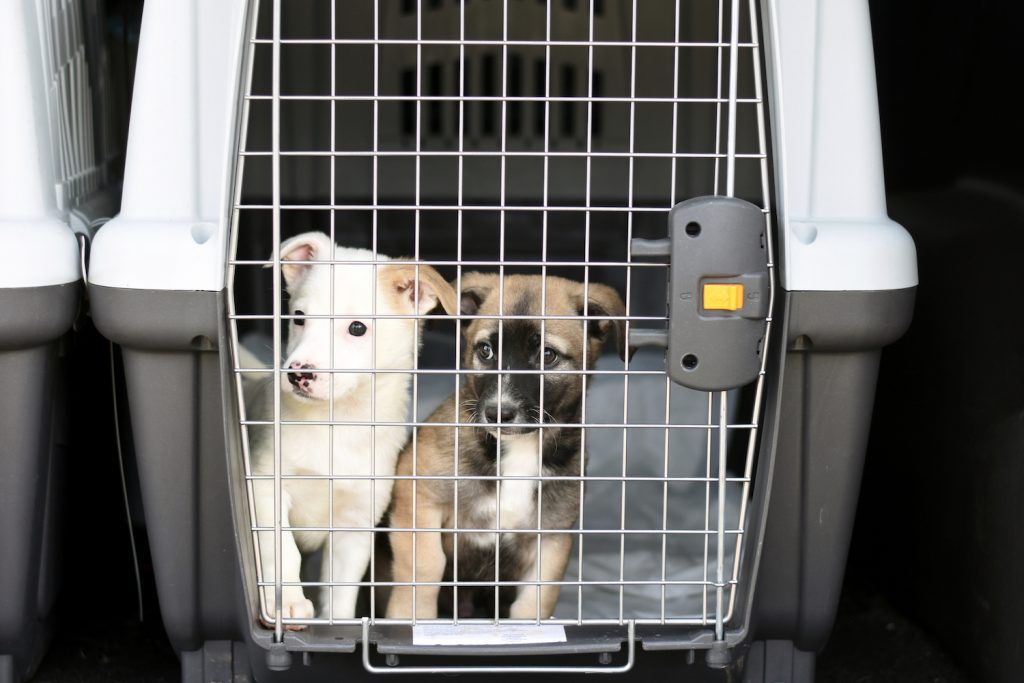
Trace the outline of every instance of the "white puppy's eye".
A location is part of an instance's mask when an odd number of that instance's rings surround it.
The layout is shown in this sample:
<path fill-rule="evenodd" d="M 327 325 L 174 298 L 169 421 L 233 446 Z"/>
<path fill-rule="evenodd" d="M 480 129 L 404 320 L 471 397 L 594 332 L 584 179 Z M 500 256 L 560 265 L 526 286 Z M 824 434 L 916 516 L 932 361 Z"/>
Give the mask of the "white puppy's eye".
<path fill-rule="evenodd" d="M 350 324 L 348 329 L 350 334 L 357 337 L 362 336 L 366 333 L 367 329 L 366 325 L 359 321 L 355 321 Z"/>
<path fill-rule="evenodd" d="M 304 316 L 304 312 L 301 310 L 295 310 L 293 314 L 294 316 L 298 316 L 293 319 L 294 324 L 298 326 L 304 326 L 305 322 Z"/>
<path fill-rule="evenodd" d="M 478 357 L 483 361 L 488 362 L 494 359 L 495 355 L 491 344 L 485 341 L 478 344 L 476 349 Z"/>
<path fill-rule="evenodd" d="M 545 367 L 551 366 L 556 363 L 559 359 L 559 354 L 553 349 L 549 347 L 545 347 L 543 354 L 543 358 Z"/>

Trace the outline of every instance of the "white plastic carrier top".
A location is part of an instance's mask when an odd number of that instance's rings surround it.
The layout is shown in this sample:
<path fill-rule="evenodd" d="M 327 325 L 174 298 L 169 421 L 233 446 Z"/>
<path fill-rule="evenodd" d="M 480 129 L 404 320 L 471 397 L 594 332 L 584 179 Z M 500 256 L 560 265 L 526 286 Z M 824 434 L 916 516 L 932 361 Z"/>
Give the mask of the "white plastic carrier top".
<path fill-rule="evenodd" d="M 918 284 L 915 246 L 909 234 L 887 216 L 878 115 L 875 72 L 867 0 L 767 0 L 766 35 L 778 204 L 782 236 L 782 286 L 791 291 L 891 290 L 913 287 Z"/>
<path fill-rule="evenodd" d="M 9 1 L 0 3 L 0 89 L 5 96 L 0 111 L 0 288 L 19 288 L 67 284 L 81 279 L 77 242 L 57 206 L 54 166 L 55 157 L 50 132 L 50 114 L 39 26 L 34 2 Z"/>
<path fill-rule="evenodd" d="M 90 256 L 89 279 L 91 284 L 132 289 L 217 291 L 223 288 L 227 228 L 230 211 L 230 182 L 234 159 L 236 109 L 238 105 L 246 2 L 242 0 L 150 0 L 145 3 L 139 43 L 120 215 L 98 231 Z"/>
<path fill-rule="evenodd" d="M 866 0 L 764 0 L 773 144 L 782 239 L 781 275 L 783 288 L 792 291 L 893 290 L 917 286 L 915 245 L 905 230 L 889 219 L 886 212 L 870 24 Z M 89 282 L 98 285 L 136 289 L 218 291 L 224 287 L 234 145 L 245 28 L 245 0 L 149 0 L 145 4 L 133 99 L 121 215 L 100 230 L 92 251 Z"/>

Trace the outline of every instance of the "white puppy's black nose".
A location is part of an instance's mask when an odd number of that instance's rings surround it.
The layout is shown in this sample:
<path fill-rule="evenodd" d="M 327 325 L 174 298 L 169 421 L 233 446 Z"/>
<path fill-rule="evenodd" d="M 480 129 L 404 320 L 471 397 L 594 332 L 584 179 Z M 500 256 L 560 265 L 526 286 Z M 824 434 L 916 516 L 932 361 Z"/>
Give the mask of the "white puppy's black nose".
<path fill-rule="evenodd" d="M 510 423 L 514 421 L 517 414 L 517 408 L 513 405 L 503 403 L 500 409 L 500 421 L 503 423 Z M 499 415 L 498 403 L 489 403 L 484 406 L 483 411 L 485 420 L 490 423 L 497 423 Z"/>
<path fill-rule="evenodd" d="M 297 388 L 308 389 L 310 384 L 316 379 L 316 375 L 311 372 L 295 372 L 295 370 L 303 370 L 316 369 L 311 364 L 301 364 L 297 361 L 290 363 L 289 368 L 288 379 L 291 384 Z"/>

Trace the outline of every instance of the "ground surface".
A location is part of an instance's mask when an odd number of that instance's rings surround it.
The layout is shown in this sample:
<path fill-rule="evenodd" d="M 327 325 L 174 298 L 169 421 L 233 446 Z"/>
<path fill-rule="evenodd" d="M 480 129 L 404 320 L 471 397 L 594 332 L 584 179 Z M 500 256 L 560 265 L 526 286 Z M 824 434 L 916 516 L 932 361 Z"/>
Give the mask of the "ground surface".
<path fill-rule="evenodd" d="M 847 582 L 841 603 L 839 615 L 830 642 L 818 660 L 818 683 L 967 683 L 972 680 L 919 626 L 897 611 L 878 593 L 856 583 Z"/>

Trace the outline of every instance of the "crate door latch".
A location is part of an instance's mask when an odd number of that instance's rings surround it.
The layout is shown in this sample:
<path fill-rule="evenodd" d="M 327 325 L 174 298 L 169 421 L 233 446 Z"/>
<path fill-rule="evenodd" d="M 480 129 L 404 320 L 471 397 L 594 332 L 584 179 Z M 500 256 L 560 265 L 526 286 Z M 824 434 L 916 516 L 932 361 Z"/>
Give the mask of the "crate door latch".
<path fill-rule="evenodd" d="M 668 288 L 668 329 L 632 328 L 628 339 L 632 347 L 653 346 L 667 348 L 668 373 L 672 380 L 683 386 L 704 391 L 726 390 L 750 383 L 758 377 L 770 302 L 770 280 L 766 242 L 766 219 L 762 210 L 749 202 L 731 197 L 711 196 L 691 199 L 675 205 L 669 213 L 669 235 L 667 239 L 653 240 L 634 238 L 631 244 L 631 258 L 667 258 L 670 265 Z"/>

